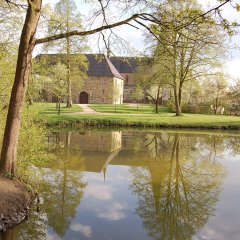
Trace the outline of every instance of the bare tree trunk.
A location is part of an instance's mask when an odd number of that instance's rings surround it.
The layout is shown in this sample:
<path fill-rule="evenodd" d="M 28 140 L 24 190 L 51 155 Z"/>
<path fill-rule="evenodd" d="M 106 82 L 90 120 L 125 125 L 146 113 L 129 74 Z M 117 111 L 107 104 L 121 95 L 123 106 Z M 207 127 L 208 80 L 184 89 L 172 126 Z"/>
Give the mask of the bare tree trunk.
<path fill-rule="evenodd" d="M 181 82 L 179 87 L 178 94 L 178 111 L 177 109 L 178 115 L 176 116 L 181 116 L 182 114 L 182 86 Z"/>
<path fill-rule="evenodd" d="M 70 41 L 69 34 L 66 39 L 66 44 L 67 60 L 67 70 L 68 86 L 68 92 L 67 103 L 66 107 L 69 108 L 73 107 L 72 106 L 72 89 L 71 78 L 70 74 L 71 74 L 70 66 L 71 68 L 70 63 Z M 67 35 L 69 32 L 69 0 L 67 0 Z"/>
<path fill-rule="evenodd" d="M 160 112 L 158 110 L 158 99 L 156 99 L 155 102 L 155 113 L 156 113 Z"/>
<path fill-rule="evenodd" d="M 61 109 L 61 100 L 62 99 L 58 98 L 58 115 L 60 115 Z"/>
<path fill-rule="evenodd" d="M 179 105 L 179 101 L 176 87 L 175 85 L 174 90 L 174 94 L 175 102 L 175 106 L 176 116 L 181 116 L 181 109 Z"/>
<path fill-rule="evenodd" d="M 216 97 L 215 104 L 214 114 L 216 115 L 217 114 L 218 104 L 218 97 Z"/>
<path fill-rule="evenodd" d="M 69 108 L 73 107 L 72 106 L 72 87 L 70 75 L 70 61 L 68 58 L 67 69 L 68 74 L 67 72 L 68 84 L 68 90 L 67 103 L 66 107 Z"/>
<path fill-rule="evenodd" d="M 18 56 L 16 69 L 14 82 L 13 86 L 9 105 L 7 118 L 3 140 L 0 163 L 0 172 L 10 172 L 14 175 L 16 170 L 17 153 L 17 149 L 20 129 L 21 121 L 21 114 L 28 82 L 29 74 L 31 66 L 32 54 L 35 44 L 35 39 L 34 37 L 39 19 L 42 2 L 42 0 L 32 0 L 28 2 L 28 8 L 26 16 L 24 25 L 22 31 L 18 53 Z"/>
<path fill-rule="evenodd" d="M 67 108 L 71 108 L 72 106 L 72 91 L 71 76 L 70 77 L 71 73 L 70 58 L 70 41 L 68 36 L 67 39 L 67 72 L 68 88 L 67 104 L 66 106 Z"/>
<path fill-rule="evenodd" d="M 158 107 L 159 103 L 160 87 L 158 87 L 157 95 L 155 101 L 155 113 L 158 113 L 159 111 Z"/>

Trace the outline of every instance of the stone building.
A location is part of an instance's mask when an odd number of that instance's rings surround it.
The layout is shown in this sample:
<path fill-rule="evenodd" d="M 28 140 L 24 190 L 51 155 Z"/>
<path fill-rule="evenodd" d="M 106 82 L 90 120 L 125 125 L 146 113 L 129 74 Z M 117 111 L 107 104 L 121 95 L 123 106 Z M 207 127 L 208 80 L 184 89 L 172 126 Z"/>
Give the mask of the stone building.
<path fill-rule="evenodd" d="M 132 94 L 135 89 L 136 85 L 134 75 L 136 73 L 138 64 L 139 64 L 140 57 L 108 57 L 102 54 L 85 54 L 89 64 L 89 68 L 87 73 L 88 77 L 85 81 L 81 92 L 79 98 L 79 99 L 74 100 L 78 103 L 87 103 L 86 99 L 88 98 L 88 103 L 115 103 L 115 100 L 118 105 L 124 102 L 132 102 Z M 115 95 L 119 92 L 119 96 L 116 98 L 118 99 L 113 99 L 113 95 Z"/>
<path fill-rule="evenodd" d="M 87 77 L 84 80 L 83 86 L 81 88 L 78 93 L 73 96 L 73 102 L 76 103 L 86 104 L 89 103 L 112 103 L 121 104 L 124 102 L 132 102 L 131 96 L 136 86 L 134 77 L 134 73 L 136 72 L 140 57 L 112 57 L 108 58 L 105 54 L 84 54 L 88 63 Z M 36 57 L 36 60 L 44 59 L 46 65 L 51 65 L 55 64 L 59 61 L 63 62 L 66 61 L 66 54 L 41 54 Z M 50 102 L 54 101 L 54 97 L 48 92 L 45 92 L 45 100 Z"/>
<path fill-rule="evenodd" d="M 81 104 L 92 103 L 106 103 L 123 104 L 123 98 L 124 78 L 118 71 L 109 59 L 105 55 L 101 54 L 96 55 L 94 54 L 85 54 L 88 61 L 88 69 L 87 74 L 88 78 L 84 80 L 84 83 L 82 87 L 79 95 L 75 101 Z"/>
<path fill-rule="evenodd" d="M 135 74 L 137 70 L 137 65 L 138 67 L 141 58 L 139 57 L 110 57 L 110 59 L 113 64 L 121 75 L 122 76 L 123 76 L 125 80 L 124 83 L 123 102 L 132 102 L 132 94 L 135 89 L 136 85 L 134 75 Z"/>

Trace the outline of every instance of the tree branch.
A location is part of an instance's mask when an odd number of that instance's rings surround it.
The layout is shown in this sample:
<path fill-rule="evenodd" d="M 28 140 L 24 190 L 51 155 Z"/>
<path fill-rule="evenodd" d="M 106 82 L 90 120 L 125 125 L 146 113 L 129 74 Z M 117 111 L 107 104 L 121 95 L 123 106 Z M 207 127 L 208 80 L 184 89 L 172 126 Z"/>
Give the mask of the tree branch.
<path fill-rule="evenodd" d="M 101 31 L 113 28 L 126 24 L 128 24 L 131 20 L 139 18 L 142 15 L 140 14 L 135 14 L 130 17 L 124 20 L 120 21 L 116 23 L 111 24 L 102 26 L 91 30 L 85 31 L 77 31 L 77 30 L 55 35 L 43 38 L 37 39 L 35 41 L 35 45 L 39 44 L 44 43 L 55 40 L 62 39 L 68 36 L 70 37 L 73 36 L 85 36 L 94 34 Z"/>

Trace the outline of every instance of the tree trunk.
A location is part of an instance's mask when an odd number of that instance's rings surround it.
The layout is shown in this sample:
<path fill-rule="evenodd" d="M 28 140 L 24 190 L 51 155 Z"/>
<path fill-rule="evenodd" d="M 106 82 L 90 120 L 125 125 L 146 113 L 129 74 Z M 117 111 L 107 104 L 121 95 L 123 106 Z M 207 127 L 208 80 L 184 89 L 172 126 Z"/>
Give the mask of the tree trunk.
<path fill-rule="evenodd" d="M 61 109 L 61 100 L 62 99 L 58 98 L 58 115 L 60 115 Z"/>
<path fill-rule="evenodd" d="M 215 104 L 214 114 L 216 115 L 217 114 L 218 104 L 218 97 L 216 97 Z"/>
<path fill-rule="evenodd" d="M 155 102 L 155 113 L 158 113 L 159 112 L 158 107 L 159 102 L 160 88 L 158 88 L 158 90 Z"/>
<path fill-rule="evenodd" d="M 70 63 L 70 41 L 69 34 L 66 38 L 66 44 L 67 60 L 67 72 L 68 88 L 68 92 L 67 103 L 66 107 L 69 108 L 73 107 L 72 106 L 72 88 L 70 72 L 71 74 L 70 66 L 71 68 Z M 67 2 L 67 33 L 69 33 L 69 0 Z"/>
<path fill-rule="evenodd" d="M 156 99 L 155 102 L 155 113 L 158 113 L 158 99 Z"/>
<path fill-rule="evenodd" d="M 176 87 L 174 87 L 174 91 L 175 105 L 176 116 L 181 116 L 182 112 L 181 114 L 181 108 L 179 104 L 179 101 Z"/>
<path fill-rule="evenodd" d="M 69 37 L 67 37 L 67 72 L 68 88 L 68 92 L 67 103 L 66 107 L 69 108 L 73 107 L 72 106 L 72 87 L 70 73 L 71 75 L 70 64 L 70 46 Z"/>
<path fill-rule="evenodd" d="M 180 112 L 180 115 L 182 115 L 182 84 L 180 83 L 178 94 L 178 104 Z"/>
<path fill-rule="evenodd" d="M 0 166 L 0 172 L 10 172 L 14 175 L 16 170 L 17 153 L 17 149 L 20 129 L 21 121 L 21 114 L 27 87 L 28 79 L 31 66 L 32 54 L 35 44 L 35 39 L 34 37 L 38 23 L 39 19 L 42 2 L 41 0 L 32 0 L 28 2 L 28 7 L 24 25 L 22 31 L 18 52 L 18 56 L 16 69 L 14 82 L 11 94 L 6 124 L 4 134 L 1 153 Z"/>

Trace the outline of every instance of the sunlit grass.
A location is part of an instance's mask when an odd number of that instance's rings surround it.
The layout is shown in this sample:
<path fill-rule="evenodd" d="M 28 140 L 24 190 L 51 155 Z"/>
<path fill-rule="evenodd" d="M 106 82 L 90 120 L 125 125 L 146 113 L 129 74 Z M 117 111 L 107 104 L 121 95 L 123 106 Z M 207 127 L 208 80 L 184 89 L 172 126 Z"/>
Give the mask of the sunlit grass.
<path fill-rule="evenodd" d="M 137 109 L 137 105 L 123 104 L 119 105 L 118 103 L 115 107 L 115 104 L 90 104 L 89 107 L 98 112 L 109 113 L 114 113 L 133 114 L 148 114 L 155 113 L 155 109 L 154 105 L 150 104 L 139 104 L 139 106 Z M 159 114 L 163 113 L 164 112 L 168 112 L 168 108 L 164 107 L 159 107 Z"/>
<path fill-rule="evenodd" d="M 176 117 L 174 113 L 170 113 L 163 109 L 158 115 L 153 112 L 148 113 L 151 109 L 151 105 L 142 106 L 142 110 L 140 110 L 139 114 L 135 114 L 134 110 L 128 108 L 135 108 L 125 105 L 119 106 L 122 112 L 111 113 L 115 105 L 104 105 L 106 104 L 98 105 L 91 105 L 95 110 L 102 111 L 110 111 L 102 114 L 103 115 L 95 114 L 75 114 L 83 110 L 77 105 L 73 105 L 73 108 L 65 108 L 65 104 L 62 104 L 61 115 L 57 115 L 56 107 L 54 103 L 35 103 L 34 105 L 24 110 L 37 112 L 37 119 L 45 122 L 49 126 L 71 127 L 80 126 L 98 126 L 96 127 L 107 126 L 131 127 L 166 128 L 191 128 L 226 129 L 240 129 L 240 117 L 238 116 L 215 115 L 195 114 L 185 114 L 180 117 Z"/>
<path fill-rule="evenodd" d="M 56 107 L 56 103 L 48 103 L 45 102 L 41 103 L 35 103 L 27 108 L 31 111 L 34 111 L 38 113 L 38 114 L 43 116 L 44 115 L 57 115 L 58 112 Z M 75 104 L 73 104 L 72 108 L 66 108 L 66 103 L 61 103 L 61 109 L 60 113 L 72 113 L 81 112 L 82 110 L 82 109 L 79 105 Z"/>

